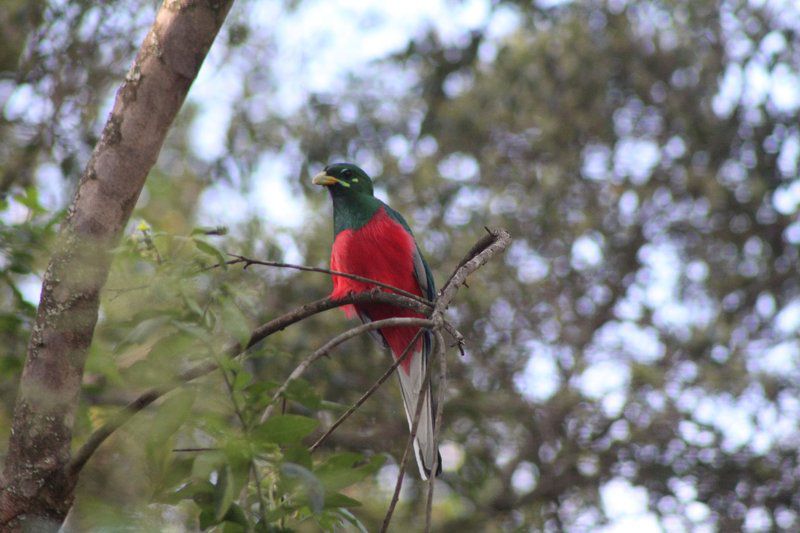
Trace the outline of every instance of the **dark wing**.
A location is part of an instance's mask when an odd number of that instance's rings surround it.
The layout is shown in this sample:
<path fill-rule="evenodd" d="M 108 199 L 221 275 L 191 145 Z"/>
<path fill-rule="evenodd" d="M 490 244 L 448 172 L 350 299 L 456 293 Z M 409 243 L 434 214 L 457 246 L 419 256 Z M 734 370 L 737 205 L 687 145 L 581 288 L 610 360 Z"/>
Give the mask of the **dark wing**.
<path fill-rule="evenodd" d="M 414 275 L 424 297 L 432 301 L 435 299 L 436 295 L 435 285 L 432 274 L 428 265 L 421 253 L 415 239 L 415 247 L 413 256 L 414 266 Z M 388 215 L 397 222 L 414 238 L 413 233 L 406 221 L 399 213 L 390 207 L 384 204 L 385 209 Z"/>
<path fill-rule="evenodd" d="M 413 443 L 422 480 L 427 479 L 430 474 L 434 453 L 438 457 L 435 475 L 439 475 L 442 470 L 441 457 L 438 450 L 433 447 L 434 421 L 437 405 L 432 393 L 432 386 L 429 386 L 424 397 L 417 437 Z M 413 358 L 408 377 L 401 371 L 397 373 L 400 382 L 408 423 L 410 429 L 421 385 L 421 380 L 426 372 L 427 366 L 432 349 L 432 334 L 426 330 L 423 334 L 423 350 L 422 357 Z M 418 246 L 411 230 L 404 218 L 389 206 L 385 206 L 387 214 L 401 225 L 412 237 L 415 243 L 413 257 L 414 275 L 423 296 L 432 302 L 436 298 L 436 293 L 435 285 L 431 271 Z"/>

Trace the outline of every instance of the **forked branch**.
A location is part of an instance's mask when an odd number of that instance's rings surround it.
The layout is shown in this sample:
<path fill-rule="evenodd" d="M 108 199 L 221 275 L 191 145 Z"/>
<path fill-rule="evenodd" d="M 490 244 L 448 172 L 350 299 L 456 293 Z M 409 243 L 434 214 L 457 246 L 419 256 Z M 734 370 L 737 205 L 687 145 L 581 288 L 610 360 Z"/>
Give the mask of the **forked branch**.
<path fill-rule="evenodd" d="M 469 276 L 498 253 L 502 252 L 510 242 L 510 235 L 504 230 L 489 230 L 489 235 L 477 243 L 459 264 L 433 303 L 414 295 L 394 294 L 378 290 L 350 295 L 339 299 L 324 298 L 304 305 L 256 328 L 244 348 L 237 343 L 232 344 L 226 352 L 228 357 L 236 357 L 271 335 L 320 312 L 345 305 L 364 303 L 385 303 L 413 310 L 431 318 L 396 318 L 359 325 L 335 337 L 301 362 L 275 394 L 273 400 L 279 398 L 285 391 L 291 381 L 302 375 L 313 362 L 326 355 L 335 347 L 353 337 L 378 328 L 401 325 L 416 326 L 433 330 L 443 350 L 440 330 L 443 329 L 457 339 L 460 348 L 463 344 L 463 338 L 454 327 L 444 319 L 443 314 L 459 289 Z M 137 413 L 167 393 L 183 384 L 208 374 L 219 368 L 215 360 L 198 365 L 182 373 L 171 383 L 150 389 L 131 402 L 113 418 L 93 433 L 73 457 L 66 469 L 69 477 L 74 479 L 95 451 L 109 436 Z M 245 267 L 254 264 L 324 272 L 336 275 L 351 275 L 323 269 L 248 259 L 240 256 L 228 264 L 245 263 Z M 373 387 L 371 392 L 387 379 L 396 366 L 395 364 Z M 343 419 L 311 448 L 316 449 L 324 438 L 341 423 Z M 261 419 L 267 418 L 272 412 L 273 401 Z M 437 429 L 441 418 L 441 402 L 437 415 Z M 369 396 L 370 392 L 352 409 L 355 410 Z M 374 280 L 363 278 L 365 282 L 382 285 Z M 387 287 L 398 292 L 397 288 Z"/>

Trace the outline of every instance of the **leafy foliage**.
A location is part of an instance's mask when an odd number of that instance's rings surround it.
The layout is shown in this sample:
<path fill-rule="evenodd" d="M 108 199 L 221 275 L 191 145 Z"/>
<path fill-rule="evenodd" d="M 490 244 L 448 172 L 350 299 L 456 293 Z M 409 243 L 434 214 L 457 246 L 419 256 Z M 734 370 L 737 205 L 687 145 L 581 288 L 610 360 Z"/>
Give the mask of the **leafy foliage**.
<path fill-rule="evenodd" d="M 209 123 L 205 112 L 221 98 L 188 102 L 137 205 L 137 220 L 116 252 L 84 381 L 85 404 L 78 416 L 76 445 L 141 390 L 171 382 L 186 366 L 212 356 L 225 370 L 184 388 L 135 418 L 98 451 L 82 479 L 73 518 L 79 530 L 128 525 L 157 531 L 167 523 L 229 531 L 351 527 L 374 530 L 382 519 L 394 466 L 385 455 L 400 457 L 406 431 L 395 390 L 381 390 L 312 457 L 304 445 L 387 366 L 367 339 L 354 341 L 293 384 L 275 407 L 286 412 L 260 425 L 259 417 L 298 359 L 344 327 L 340 315 L 321 316 L 274 336 L 236 360 L 219 359 L 230 344 L 245 341 L 253 327 L 329 291 L 325 276 L 233 267 L 207 269 L 233 252 L 266 259 L 325 264 L 331 239 L 324 196 L 307 183 L 311 170 L 336 159 L 356 160 L 372 173 L 378 189 L 411 223 L 439 282 L 486 224 L 508 227 L 516 240 L 504 264 L 490 265 L 449 312 L 469 341 L 467 357 L 451 365 L 444 432 L 445 471 L 434 507 L 434 525 L 441 530 L 589 530 L 618 518 L 608 500 L 616 487 L 664 529 L 797 530 L 800 518 L 798 467 L 798 245 L 798 55 L 797 9 L 780 2 L 595 0 L 588 2 L 486 2 L 487 24 L 456 36 L 432 29 L 411 39 L 406 48 L 293 107 L 268 97 L 285 83 L 270 63 L 273 31 L 252 15 L 255 3 L 238 4 L 210 66 L 228 73 L 234 95 L 214 126 L 224 131 L 221 155 L 208 155 L 192 135 Z M 37 284 L 69 189 L 97 136 L 105 97 L 126 71 L 129 55 L 148 22 L 139 3 L 10 2 L 0 23 L 10 41 L 0 57 L 0 97 L 10 94 L 1 123 L 0 265 L 0 427 L 9 428 L 17 375 L 31 328 Z M 277 178 L 308 214 L 300 224 L 258 216 L 259 188 Z M 399 530 L 418 528 L 422 493 L 411 480 L 394 520 Z M 219 229 L 220 211 L 234 220 L 228 233 Z"/>

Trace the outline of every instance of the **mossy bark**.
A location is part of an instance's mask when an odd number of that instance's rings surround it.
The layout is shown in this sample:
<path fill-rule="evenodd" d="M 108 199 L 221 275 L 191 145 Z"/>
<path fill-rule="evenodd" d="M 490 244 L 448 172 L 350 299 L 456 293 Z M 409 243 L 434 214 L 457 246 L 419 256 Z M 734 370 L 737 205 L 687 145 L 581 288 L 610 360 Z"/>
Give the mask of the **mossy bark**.
<path fill-rule="evenodd" d="M 84 365 L 98 316 L 99 296 L 108 276 L 112 249 L 116 246 L 140 194 L 148 174 L 157 159 L 165 137 L 190 88 L 232 4 L 232 0 L 185 0 L 164 2 L 116 96 L 114 107 L 82 176 L 44 278 L 36 322 L 30 340 L 15 409 L 11 436 L 0 485 L 0 530 L 57 529 L 71 508 L 76 477 L 64 468 L 69 463 L 74 419 L 80 396 Z"/>

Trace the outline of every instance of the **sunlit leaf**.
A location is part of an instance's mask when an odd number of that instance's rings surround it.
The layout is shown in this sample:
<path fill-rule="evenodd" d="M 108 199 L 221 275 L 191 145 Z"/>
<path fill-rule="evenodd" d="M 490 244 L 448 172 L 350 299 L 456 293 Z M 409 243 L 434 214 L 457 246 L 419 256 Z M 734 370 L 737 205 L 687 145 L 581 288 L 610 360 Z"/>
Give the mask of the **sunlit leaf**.
<path fill-rule="evenodd" d="M 233 501 L 234 495 L 234 485 L 233 474 L 229 465 L 226 464 L 219 470 L 214 492 L 214 518 L 216 522 L 221 521 L 227 513 Z"/>
<path fill-rule="evenodd" d="M 222 321 L 223 327 L 227 333 L 233 337 L 241 346 L 246 346 L 251 336 L 251 329 L 247 318 L 233 301 L 226 299 L 223 304 L 222 311 Z"/>
<path fill-rule="evenodd" d="M 308 435 L 318 426 L 319 422 L 315 419 L 297 415 L 286 414 L 288 415 L 277 415 L 270 418 L 254 430 L 253 435 L 256 440 L 275 443 L 282 445 L 296 443 Z"/>

